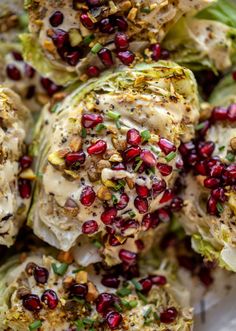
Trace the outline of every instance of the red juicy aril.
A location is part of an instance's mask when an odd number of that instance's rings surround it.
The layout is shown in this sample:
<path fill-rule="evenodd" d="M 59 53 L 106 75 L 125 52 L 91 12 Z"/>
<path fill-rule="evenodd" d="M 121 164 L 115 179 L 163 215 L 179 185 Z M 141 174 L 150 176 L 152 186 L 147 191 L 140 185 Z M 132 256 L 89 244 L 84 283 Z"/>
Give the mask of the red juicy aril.
<path fill-rule="evenodd" d="M 161 56 L 161 48 L 160 44 L 152 44 L 150 48 L 152 52 L 152 55 L 151 56 L 154 61 L 156 61 L 160 60 Z"/>
<path fill-rule="evenodd" d="M 56 292 L 50 289 L 49 289 L 45 291 L 44 292 L 41 297 L 41 301 L 46 304 L 49 309 L 55 309 L 57 307 L 58 303 L 58 298 Z"/>
<path fill-rule="evenodd" d="M 60 25 L 60 23 L 61 25 L 64 19 L 64 16 L 62 12 L 60 11 L 56 11 L 50 16 L 49 20 L 50 24 L 54 27 L 56 27 Z"/>
<path fill-rule="evenodd" d="M 23 57 L 22 57 L 21 53 L 14 51 L 11 52 L 11 53 L 15 60 L 18 61 L 23 61 Z"/>
<path fill-rule="evenodd" d="M 96 155 L 105 153 L 105 152 L 107 149 L 107 143 L 103 140 L 99 140 L 93 144 L 89 146 L 87 150 L 88 154 L 92 155 Z"/>
<path fill-rule="evenodd" d="M 119 51 L 117 54 L 118 57 L 121 62 L 126 65 L 130 65 L 134 60 L 135 56 L 134 53 L 128 50 L 124 51 Z"/>
<path fill-rule="evenodd" d="M 31 185 L 30 181 L 29 181 L 25 179 L 19 179 L 18 184 L 19 192 L 22 199 L 29 199 L 31 195 Z"/>
<path fill-rule="evenodd" d="M 112 207 L 113 208 L 107 208 L 101 215 L 101 219 L 104 224 L 109 225 L 114 221 L 117 215 L 117 211 L 116 208 Z"/>
<path fill-rule="evenodd" d="M 162 286 L 166 284 L 167 282 L 167 280 L 165 276 L 159 275 L 153 275 L 155 276 L 150 276 L 150 278 L 152 282 L 152 284 L 159 286 Z"/>
<path fill-rule="evenodd" d="M 78 64 L 79 60 L 81 57 L 81 52 L 77 50 L 72 50 L 74 51 L 69 51 L 65 53 L 64 58 L 67 63 L 72 66 L 76 66 Z"/>
<path fill-rule="evenodd" d="M 220 184 L 220 179 L 216 178 L 206 178 L 204 181 L 204 186 L 207 188 L 213 189 L 218 187 Z"/>
<path fill-rule="evenodd" d="M 33 274 L 35 279 L 37 283 L 43 284 L 47 283 L 49 275 L 49 273 L 47 269 L 43 267 L 36 266 L 33 271 Z"/>
<path fill-rule="evenodd" d="M 210 197 L 207 202 L 207 212 L 211 215 L 216 215 L 218 211 L 217 208 L 217 201 L 212 197 Z"/>
<path fill-rule="evenodd" d="M 219 163 L 217 163 L 210 168 L 210 176 L 213 177 L 220 177 L 224 168 L 224 165 L 218 162 Z"/>
<path fill-rule="evenodd" d="M 137 232 L 136 230 L 138 229 L 139 225 L 139 223 L 132 219 L 128 219 L 130 220 L 126 220 L 122 225 L 121 231 L 122 235 L 127 236 L 131 235 Z"/>
<path fill-rule="evenodd" d="M 215 107 L 212 112 L 211 117 L 211 119 L 215 121 L 226 120 L 227 118 L 227 114 L 228 112 L 226 108 L 220 107 Z"/>
<path fill-rule="evenodd" d="M 82 226 L 82 232 L 85 234 L 92 234 L 98 231 L 98 225 L 96 221 L 94 220 L 91 220 L 84 222 Z"/>
<path fill-rule="evenodd" d="M 102 284 L 107 287 L 112 288 L 118 288 L 118 287 L 120 283 L 120 281 L 116 276 L 104 275 L 101 281 Z"/>
<path fill-rule="evenodd" d="M 198 154 L 202 157 L 207 158 L 205 157 L 210 157 L 212 154 L 214 150 L 215 146 L 215 144 L 214 143 L 210 141 L 205 141 L 207 142 L 200 142 L 198 145 Z"/>
<path fill-rule="evenodd" d="M 29 64 L 25 63 L 24 68 L 24 70 L 26 77 L 31 78 L 33 78 L 35 74 L 35 69 L 30 66 Z"/>
<path fill-rule="evenodd" d="M 149 189 L 145 186 L 143 186 L 136 184 L 136 191 L 137 195 L 141 197 L 146 198 L 149 196 Z"/>
<path fill-rule="evenodd" d="M 146 231 L 150 229 L 151 227 L 152 222 L 152 218 L 150 213 L 149 213 L 145 215 L 144 214 L 142 221 L 141 225 L 142 225 L 143 230 Z"/>
<path fill-rule="evenodd" d="M 21 157 L 19 163 L 20 161 L 20 165 L 22 169 L 26 169 L 30 167 L 32 163 L 33 160 L 32 157 L 28 156 L 29 155 L 25 155 Z"/>
<path fill-rule="evenodd" d="M 154 154 L 150 151 L 146 149 L 143 149 L 140 154 L 140 157 L 141 159 L 145 164 L 146 165 L 150 167 L 154 166 L 156 163 L 156 158 Z"/>
<path fill-rule="evenodd" d="M 80 202 L 85 206 L 91 206 L 95 200 L 96 196 L 96 195 L 92 187 L 88 186 L 87 186 L 83 188 L 80 198 Z"/>
<path fill-rule="evenodd" d="M 102 48 L 98 53 L 98 55 L 101 61 L 104 65 L 104 66 L 109 67 L 111 67 L 114 63 L 112 58 L 112 54 L 110 50 L 106 48 Z"/>
<path fill-rule="evenodd" d="M 103 117 L 101 115 L 97 114 L 83 114 L 82 117 L 82 124 L 84 128 L 93 128 L 98 125 L 98 124 L 103 122 Z"/>
<path fill-rule="evenodd" d="M 160 208 L 154 212 L 154 214 L 158 219 L 159 220 L 163 222 L 169 222 L 171 217 L 170 214 L 170 213 L 167 209 L 161 208 Z"/>
<path fill-rule="evenodd" d="M 173 168 L 172 167 L 172 166 L 162 163 L 157 163 L 157 168 L 161 174 L 163 176 L 167 176 L 171 174 Z"/>
<path fill-rule="evenodd" d="M 164 138 L 160 138 L 159 143 L 158 141 L 158 145 L 162 151 L 163 151 L 165 155 L 167 155 L 171 152 L 175 152 L 176 150 L 176 148 L 174 144 L 168 140 Z"/>
<path fill-rule="evenodd" d="M 138 146 L 141 142 L 141 137 L 138 130 L 134 129 L 130 129 L 129 131 L 128 129 L 127 136 L 127 143 L 133 146 Z"/>
<path fill-rule="evenodd" d="M 119 32 L 117 34 L 116 32 L 115 39 L 115 44 L 117 49 L 122 50 L 126 50 L 129 46 L 128 36 L 125 33 Z"/>
<path fill-rule="evenodd" d="M 171 189 L 166 189 L 162 196 L 161 200 L 160 198 L 160 203 L 166 203 L 172 200 L 174 196 L 174 195 Z"/>
<path fill-rule="evenodd" d="M 228 110 L 228 114 L 227 114 L 229 121 L 234 122 L 236 121 L 236 104 L 231 104 L 233 105 L 229 106 Z"/>
<path fill-rule="evenodd" d="M 204 177 L 207 173 L 205 163 L 204 161 L 200 161 L 196 163 L 195 166 L 194 166 L 197 173 L 203 175 Z"/>
<path fill-rule="evenodd" d="M 211 195 L 214 199 L 218 201 L 225 202 L 226 200 L 225 190 L 222 188 L 215 188 L 217 189 L 213 189 L 211 193 Z"/>
<path fill-rule="evenodd" d="M 111 330 L 116 329 L 117 329 L 122 321 L 122 317 L 120 313 L 112 311 L 108 313 L 106 317 L 106 321 L 108 325 Z"/>
<path fill-rule="evenodd" d="M 82 298 L 84 298 L 86 295 L 88 291 L 88 287 L 87 284 L 73 284 L 70 288 L 70 293 L 72 296 L 76 296 Z"/>
<path fill-rule="evenodd" d="M 42 78 L 41 77 L 40 82 L 42 86 L 46 91 L 49 96 L 51 96 L 57 92 L 61 89 L 61 86 L 59 86 L 53 83 L 50 79 L 46 78 Z"/>
<path fill-rule="evenodd" d="M 131 265 L 135 263 L 136 262 L 137 254 L 133 252 L 123 249 L 122 248 L 119 252 L 119 257 L 121 260 L 123 262 L 129 265 Z"/>
<path fill-rule="evenodd" d="M 108 293 L 102 293 L 97 297 L 96 302 L 96 308 L 97 312 L 102 314 L 106 312 L 107 309 L 111 307 L 111 306 L 114 302 L 114 296 Z"/>
<path fill-rule="evenodd" d="M 89 77 L 98 77 L 100 73 L 100 69 L 96 66 L 89 66 L 87 69 L 87 73 Z"/>
<path fill-rule="evenodd" d="M 40 300 L 38 296 L 34 294 L 28 294 L 24 296 L 22 300 L 23 300 L 23 304 L 24 308 L 30 311 L 35 312 L 39 311 L 42 307 Z"/>
<path fill-rule="evenodd" d="M 160 180 L 158 180 L 153 183 L 152 188 L 152 194 L 154 198 L 164 191 L 166 188 L 166 182 L 162 179 Z"/>
<path fill-rule="evenodd" d="M 107 33 L 109 34 L 114 32 L 115 28 L 114 23 L 110 17 L 109 17 L 102 19 L 99 23 L 99 30 L 103 33 Z"/>
<path fill-rule="evenodd" d="M 55 31 L 54 29 L 54 34 L 52 35 L 52 39 L 55 46 L 59 49 L 60 49 L 65 46 L 69 43 L 69 34 L 65 31 L 61 29 L 56 29 Z"/>
<path fill-rule="evenodd" d="M 126 193 L 122 193 L 118 202 L 116 205 L 116 209 L 121 210 L 127 207 L 127 206 L 129 202 L 129 198 L 127 194 Z"/>
<path fill-rule="evenodd" d="M 143 198 L 138 196 L 138 197 L 135 198 L 134 203 L 134 204 L 136 208 L 139 212 L 141 214 L 143 214 L 147 212 L 148 210 L 148 203 L 147 199 Z"/>
<path fill-rule="evenodd" d="M 130 147 L 124 151 L 123 156 L 125 161 L 128 162 L 132 160 L 138 156 L 140 155 L 141 151 L 140 147 L 138 146 L 134 146 Z"/>
<path fill-rule="evenodd" d="M 179 197 L 174 197 L 172 200 L 170 205 L 171 211 L 178 211 L 182 209 L 183 205 L 183 200 Z"/>
<path fill-rule="evenodd" d="M 21 73 L 20 71 L 16 66 L 12 64 L 8 64 L 6 68 L 7 76 L 12 80 L 13 80 L 17 81 L 21 79 Z"/>
<path fill-rule="evenodd" d="M 128 24 L 124 17 L 118 16 L 116 17 L 115 18 L 115 24 L 118 28 L 119 31 L 126 31 L 128 28 Z"/>
<path fill-rule="evenodd" d="M 151 290 L 152 286 L 152 282 L 149 278 L 145 278 L 140 280 L 140 285 L 141 283 L 142 288 L 141 292 L 146 294 Z"/>
<path fill-rule="evenodd" d="M 80 17 L 80 20 L 84 27 L 86 27 L 88 30 L 92 30 L 95 26 L 93 22 L 90 17 L 89 17 L 87 13 L 82 13 Z"/>
<path fill-rule="evenodd" d="M 80 152 L 75 152 L 69 153 L 67 154 L 65 159 L 66 163 L 67 166 L 71 166 L 77 163 L 82 164 L 85 162 L 85 157 L 86 159 L 85 153 L 82 151 L 78 151 Z"/>
<path fill-rule="evenodd" d="M 181 155 L 186 156 L 192 151 L 196 148 L 195 147 L 194 143 L 190 141 L 191 142 L 185 143 L 181 143 L 180 148 L 179 146 L 179 150 L 181 154 Z"/>
<path fill-rule="evenodd" d="M 178 315 L 178 312 L 175 307 L 170 307 L 163 311 L 160 315 L 160 320 L 162 323 L 169 324 L 173 322 L 174 322 Z"/>

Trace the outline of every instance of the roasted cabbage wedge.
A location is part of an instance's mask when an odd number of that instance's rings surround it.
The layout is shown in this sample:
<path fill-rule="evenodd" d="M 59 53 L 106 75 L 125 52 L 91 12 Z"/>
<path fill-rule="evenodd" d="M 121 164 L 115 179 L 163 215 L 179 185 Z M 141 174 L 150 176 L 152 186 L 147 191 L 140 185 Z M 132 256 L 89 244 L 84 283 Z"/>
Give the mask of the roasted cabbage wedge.
<path fill-rule="evenodd" d="M 204 256 L 209 260 L 216 260 L 219 265 L 231 270 L 236 271 L 236 236 L 235 232 L 236 220 L 236 194 L 235 190 L 236 176 L 236 125 L 236 100 L 234 92 L 235 86 L 235 82 L 232 78 L 232 76 L 228 76 L 217 86 L 210 99 L 211 103 L 215 106 L 209 116 L 197 126 L 200 134 L 200 142 L 193 144 L 191 154 L 195 153 L 194 150 L 197 146 L 199 153 L 199 159 L 194 166 L 194 175 L 190 172 L 186 178 L 184 194 L 184 207 L 180 218 L 181 222 L 188 234 L 192 234 L 192 240 L 193 248 Z M 184 146 L 182 146 L 186 161 L 189 157 L 184 150 Z"/>
<path fill-rule="evenodd" d="M 31 159 L 26 154 L 26 143 L 29 136 L 30 130 L 32 123 L 30 112 L 23 104 L 19 96 L 9 89 L 1 86 L 0 89 L 0 245 L 11 246 L 14 242 L 16 236 L 26 217 L 30 202 L 31 188 L 31 182 L 35 177 L 33 172 L 30 168 Z"/>
<path fill-rule="evenodd" d="M 158 64 L 148 65 L 143 64 L 129 70 L 125 69 L 112 73 L 108 72 L 99 79 L 89 81 L 78 88 L 61 102 L 46 107 L 36 129 L 36 135 L 32 150 L 36 156 L 36 168 L 37 178 L 33 205 L 30 212 L 28 223 L 36 235 L 53 246 L 66 251 L 76 244 L 77 240 L 82 234 L 89 238 L 95 238 L 99 232 L 105 235 L 102 240 L 117 252 L 109 253 L 113 258 L 117 258 L 121 243 L 128 245 L 141 232 L 151 233 L 159 224 L 162 218 L 165 222 L 166 206 L 170 204 L 174 195 L 171 189 L 178 173 L 179 158 L 177 150 L 181 140 L 187 141 L 192 138 L 199 114 L 199 108 L 196 84 L 191 72 L 171 62 L 159 62 Z"/>
<path fill-rule="evenodd" d="M 24 58 L 43 75 L 48 77 L 58 84 L 66 84 L 77 79 L 86 80 L 88 75 L 97 76 L 100 71 L 112 66 L 122 64 L 129 65 L 139 61 L 149 56 L 151 46 L 161 41 L 169 29 L 181 16 L 198 11 L 213 1 L 209 0 L 181 0 L 177 2 L 171 0 L 158 2 L 151 0 L 145 2 L 134 0 L 128 2 L 116 0 L 111 2 L 99 1 L 76 2 L 72 1 L 58 1 L 36 0 L 26 2 L 30 20 L 30 34 L 26 34 L 21 37 L 24 49 Z"/>
<path fill-rule="evenodd" d="M 149 266 L 147 272 L 144 267 L 144 273 L 129 280 L 117 270 L 104 269 L 98 264 L 82 269 L 78 264 L 71 262 L 67 264 L 48 252 L 43 252 L 24 254 L 10 258 L 0 269 L 1 280 L 0 285 L 1 298 L 0 303 L 0 324 L 1 330 L 34 330 L 38 328 L 43 331 L 49 330 L 53 331 L 68 330 L 128 330 L 137 331 L 141 329 L 148 331 L 163 331 L 168 329 L 175 331 L 187 331 L 192 329 L 192 310 L 189 304 L 189 294 L 179 282 L 175 275 L 167 268 L 165 262 L 157 269 Z"/>
<path fill-rule="evenodd" d="M 176 25 L 170 30 L 163 43 L 164 47 L 168 49 L 171 53 L 171 58 L 175 61 L 194 70 L 200 70 L 209 68 L 215 72 L 220 71 L 226 72 L 236 61 L 236 22 L 235 17 L 236 7 L 235 3 L 227 0 L 220 0 L 202 11 L 194 17 L 188 17 L 180 19 Z"/>

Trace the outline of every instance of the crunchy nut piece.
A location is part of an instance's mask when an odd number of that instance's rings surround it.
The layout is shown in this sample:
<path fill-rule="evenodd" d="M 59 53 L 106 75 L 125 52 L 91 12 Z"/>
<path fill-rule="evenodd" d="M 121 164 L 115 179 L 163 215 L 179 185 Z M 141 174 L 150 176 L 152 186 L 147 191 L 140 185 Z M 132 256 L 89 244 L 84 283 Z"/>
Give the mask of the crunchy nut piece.
<path fill-rule="evenodd" d="M 115 14 L 118 10 L 118 9 L 114 2 L 113 1 L 109 1 L 110 12 L 109 10 L 110 15 Z"/>
<path fill-rule="evenodd" d="M 19 174 L 19 177 L 25 179 L 31 180 L 35 180 L 36 176 L 32 169 L 28 168 L 29 169 L 26 169 Z"/>
<path fill-rule="evenodd" d="M 137 15 L 138 9 L 134 7 L 129 11 L 128 17 L 127 15 L 128 20 L 133 21 L 134 21 Z"/>
<path fill-rule="evenodd" d="M 95 301 L 99 294 L 97 289 L 95 285 L 91 282 L 89 280 L 88 285 L 88 292 L 86 296 L 86 300 L 90 302 L 91 302 Z"/>
<path fill-rule="evenodd" d="M 72 285 L 75 283 L 75 279 L 71 276 L 66 276 L 64 280 L 63 281 L 63 288 L 65 289 L 69 289 L 71 286 Z"/>
<path fill-rule="evenodd" d="M 60 92 L 55 93 L 52 98 L 52 100 L 54 103 L 57 102 L 62 101 L 67 95 L 67 93 L 65 92 L 60 91 Z"/>
<path fill-rule="evenodd" d="M 130 178 L 126 177 L 125 179 L 127 183 L 129 188 L 132 189 L 133 189 L 135 185 L 134 181 Z"/>
<path fill-rule="evenodd" d="M 19 260 L 22 264 L 27 258 L 27 253 L 21 253 L 19 259 Z"/>
<path fill-rule="evenodd" d="M 57 256 L 57 259 L 61 262 L 65 263 L 70 264 L 73 262 L 74 258 L 70 251 L 65 251 L 67 252 L 61 251 L 60 251 Z"/>
<path fill-rule="evenodd" d="M 84 284 L 88 282 L 88 273 L 85 271 L 82 270 L 78 272 L 75 277 L 77 283 Z"/>
<path fill-rule="evenodd" d="M 70 151 L 70 149 L 69 148 L 66 148 L 62 149 L 58 151 L 57 152 L 57 153 L 60 158 L 64 158 Z"/>
<path fill-rule="evenodd" d="M 64 213 L 69 215 L 73 217 L 76 217 L 78 215 L 79 209 L 77 204 L 73 199 L 69 198 L 68 198 L 65 204 L 64 209 Z"/>
<path fill-rule="evenodd" d="M 127 148 L 127 144 L 126 140 L 122 139 L 124 140 L 114 137 L 113 135 L 112 139 L 112 143 L 114 147 L 116 150 L 121 151 L 125 150 Z"/>
<path fill-rule="evenodd" d="M 71 170 L 65 169 L 64 172 L 68 177 L 71 177 L 67 179 L 79 179 L 80 177 L 78 172 Z"/>
<path fill-rule="evenodd" d="M 69 144 L 69 145 L 72 151 L 72 152 L 76 152 L 80 150 L 82 146 L 82 138 L 78 136 L 74 136 L 74 138 L 73 136 Z"/>
<path fill-rule="evenodd" d="M 111 192 L 109 190 L 106 186 L 102 186 L 98 189 L 97 194 L 97 196 L 100 200 L 105 201 L 111 200 L 112 196 Z"/>
<path fill-rule="evenodd" d="M 132 6 L 132 5 L 131 1 L 127 0 L 124 1 L 119 4 L 119 7 L 122 12 L 123 11 L 128 11 Z"/>
<path fill-rule="evenodd" d="M 16 295 L 18 299 L 22 299 L 25 295 L 30 294 L 30 290 L 24 287 L 20 287 L 22 288 L 17 289 Z"/>
<path fill-rule="evenodd" d="M 123 160 L 122 156 L 118 153 L 115 153 L 117 154 L 113 154 L 110 158 L 109 161 L 112 162 L 122 162 Z"/>
<path fill-rule="evenodd" d="M 56 152 L 52 152 L 54 153 L 49 154 L 48 159 L 49 163 L 56 167 L 62 167 L 66 164 L 65 163 L 64 159 L 59 156 L 58 151 Z"/>
<path fill-rule="evenodd" d="M 36 97 L 37 102 L 38 102 L 43 105 L 47 104 L 49 101 L 49 97 L 44 93 L 38 93 L 37 92 Z"/>
<path fill-rule="evenodd" d="M 201 175 L 197 175 L 196 177 L 196 181 L 202 186 L 204 187 L 204 180 L 206 177 Z"/>
<path fill-rule="evenodd" d="M 111 168 L 111 163 L 109 161 L 105 160 L 100 160 L 97 164 L 97 171 L 99 172 L 103 172 L 101 171 L 105 168 Z"/>
<path fill-rule="evenodd" d="M 117 234 L 116 236 L 115 234 L 116 239 L 122 244 L 127 240 L 127 238 Z"/>
<path fill-rule="evenodd" d="M 115 188 L 116 186 L 116 184 L 111 180 L 107 180 L 103 181 L 103 184 L 107 187 Z"/>
<path fill-rule="evenodd" d="M 47 35 L 48 37 L 52 37 L 54 34 L 54 30 L 52 29 L 48 29 L 47 31 Z"/>
<path fill-rule="evenodd" d="M 43 46 L 45 49 L 51 53 L 55 53 L 53 52 L 57 49 L 56 48 L 53 43 L 53 42 L 49 40 L 45 40 Z"/>
<path fill-rule="evenodd" d="M 97 170 L 93 167 L 89 169 L 88 174 L 89 179 L 91 182 L 95 182 L 99 180 L 100 178 L 100 174 L 96 171 Z"/>
<path fill-rule="evenodd" d="M 210 117 L 212 110 L 212 106 L 208 103 L 206 102 L 201 104 L 200 119 L 202 121 L 208 119 Z"/>
<path fill-rule="evenodd" d="M 34 268 L 38 266 L 33 262 L 30 262 L 26 265 L 25 270 L 28 275 L 32 275 L 33 274 L 33 270 L 36 269 Z"/>
<path fill-rule="evenodd" d="M 106 151 L 103 155 L 103 157 L 105 160 L 109 160 L 109 159 L 112 155 L 117 153 L 117 151 L 113 149 L 114 150 L 110 150 L 110 149 Z"/>
<path fill-rule="evenodd" d="M 82 37 L 79 30 L 75 28 L 71 28 L 69 31 L 69 37 L 71 46 L 74 47 L 78 45 L 82 41 Z"/>
<path fill-rule="evenodd" d="M 236 137 L 233 137 L 230 141 L 230 145 L 233 151 L 236 151 Z"/>

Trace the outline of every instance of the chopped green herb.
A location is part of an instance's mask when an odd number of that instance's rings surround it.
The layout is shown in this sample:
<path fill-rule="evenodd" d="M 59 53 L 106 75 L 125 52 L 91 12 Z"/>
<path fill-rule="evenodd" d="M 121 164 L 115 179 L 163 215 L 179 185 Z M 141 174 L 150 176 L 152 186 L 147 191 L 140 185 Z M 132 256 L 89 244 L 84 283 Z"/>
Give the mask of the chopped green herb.
<path fill-rule="evenodd" d="M 141 159 L 137 164 L 134 169 L 134 173 L 135 171 L 136 173 L 142 164 L 143 162 Z"/>
<path fill-rule="evenodd" d="M 94 320 L 88 318 L 84 318 L 83 321 L 84 324 L 92 326 L 94 324 Z"/>
<path fill-rule="evenodd" d="M 176 157 L 176 153 L 172 151 L 172 152 L 169 153 L 165 158 L 167 162 L 169 162 L 175 158 Z"/>
<path fill-rule="evenodd" d="M 134 286 L 136 290 L 141 291 L 142 290 L 142 286 L 136 279 L 132 279 L 131 281 Z"/>
<path fill-rule="evenodd" d="M 204 128 L 205 124 L 203 121 L 202 123 L 200 123 L 197 125 L 196 125 L 195 129 L 198 131 Z"/>
<path fill-rule="evenodd" d="M 87 132 L 85 128 L 82 128 L 81 132 L 81 136 L 82 138 L 86 138 L 87 134 Z"/>
<path fill-rule="evenodd" d="M 219 213 L 221 213 L 225 210 L 224 209 L 223 205 L 219 202 L 218 201 L 216 206 Z"/>
<path fill-rule="evenodd" d="M 82 331 L 84 328 L 84 324 L 82 320 L 78 320 L 75 322 L 76 328 L 77 326 L 77 331 Z"/>
<path fill-rule="evenodd" d="M 118 183 L 114 188 L 115 191 L 119 191 L 121 188 L 125 187 L 126 183 L 124 180 L 118 180 Z"/>
<path fill-rule="evenodd" d="M 141 132 L 141 136 L 143 140 L 143 141 L 147 141 L 151 138 L 151 134 L 149 130 L 145 130 Z"/>
<path fill-rule="evenodd" d="M 116 122 L 116 127 L 119 129 L 121 129 L 121 124 L 119 120 L 116 120 L 115 124 Z"/>
<path fill-rule="evenodd" d="M 53 263 L 52 266 L 54 273 L 58 275 L 63 276 L 67 270 L 68 268 L 68 264 L 64 263 L 59 264 Z"/>
<path fill-rule="evenodd" d="M 235 159 L 235 155 L 233 153 L 229 152 L 228 152 L 226 156 L 226 159 L 231 162 L 233 162 Z"/>
<path fill-rule="evenodd" d="M 42 325 L 42 321 L 41 320 L 37 320 L 35 321 L 29 325 L 29 329 L 30 331 L 35 330 L 41 327 Z"/>
<path fill-rule="evenodd" d="M 151 175 L 151 174 L 155 174 L 155 167 L 150 167 L 148 170 L 148 174 Z"/>
<path fill-rule="evenodd" d="M 220 150 L 218 151 L 223 151 L 225 148 L 224 144 L 222 147 L 221 145 L 218 149 Z"/>
<path fill-rule="evenodd" d="M 131 218 L 135 218 L 136 217 L 136 213 L 133 211 L 129 211 L 128 213 L 130 217 Z"/>
<path fill-rule="evenodd" d="M 114 303 L 114 306 L 118 312 L 122 312 L 123 311 L 121 306 L 117 303 Z"/>
<path fill-rule="evenodd" d="M 153 312 L 154 319 L 158 321 L 160 320 L 160 319 L 156 312 Z"/>
<path fill-rule="evenodd" d="M 151 146 L 151 150 L 157 155 L 161 153 L 160 152 L 156 146 Z"/>
<path fill-rule="evenodd" d="M 107 116 L 112 119 L 114 120 L 118 120 L 121 116 L 119 113 L 112 111 L 108 111 Z"/>
<path fill-rule="evenodd" d="M 104 123 L 99 123 L 96 127 L 96 131 L 98 132 L 102 132 L 101 131 L 107 128 L 106 125 L 102 124 Z"/>
<path fill-rule="evenodd" d="M 150 307 L 144 312 L 143 317 L 146 318 L 149 316 L 152 311 L 152 308 Z"/>
<path fill-rule="evenodd" d="M 129 307 L 134 308 L 138 305 L 138 301 L 134 300 L 130 300 L 132 301 L 129 301 Z"/>
<path fill-rule="evenodd" d="M 132 293 L 131 289 L 127 288 L 128 287 L 124 287 L 119 289 L 118 289 L 116 293 L 117 293 L 118 296 L 123 297 L 127 296 Z"/>
<path fill-rule="evenodd" d="M 81 267 L 81 268 L 76 269 L 71 272 L 73 273 L 77 273 L 85 269 L 83 268 L 85 267 Z"/>
<path fill-rule="evenodd" d="M 138 291 L 136 292 L 140 300 L 142 300 L 144 304 L 147 304 L 148 303 L 147 298 L 140 292 Z"/>
<path fill-rule="evenodd" d="M 113 194 L 112 193 L 112 198 L 113 204 L 117 204 L 118 202 L 118 201 L 117 197 Z"/>
<path fill-rule="evenodd" d="M 151 12 L 151 9 L 148 7 L 143 7 L 142 9 L 141 7 L 141 12 L 146 13 L 147 13 L 147 14 Z"/>
<path fill-rule="evenodd" d="M 98 240 L 94 240 L 93 243 L 95 246 L 95 247 L 99 248 L 98 249 L 102 247 L 101 241 L 100 243 Z"/>
<path fill-rule="evenodd" d="M 91 52 L 94 54 L 98 53 L 102 48 L 102 45 L 100 43 L 96 43 L 91 49 Z"/>
<path fill-rule="evenodd" d="M 58 108 L 60 105 L 61 104 L 57 103 L 53 105 L 51 109 L 51 113 L 52 113 L 56 112 Z"/>
<path fill-rule="evenodd" d="M 95 39 L 95 36 L 92 34 L 87 36 L 83 39 L 83 43 L 87 45 L 90 44 L 91 41 Z"/>

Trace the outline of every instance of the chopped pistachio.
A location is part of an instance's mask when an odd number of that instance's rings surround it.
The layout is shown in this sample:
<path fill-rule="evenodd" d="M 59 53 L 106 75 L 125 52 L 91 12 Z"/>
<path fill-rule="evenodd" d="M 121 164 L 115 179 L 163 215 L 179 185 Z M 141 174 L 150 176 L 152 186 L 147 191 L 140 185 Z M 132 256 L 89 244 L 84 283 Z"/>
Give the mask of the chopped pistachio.
<path fill-rule="evenodd" d="M 69 31 L 69 38 L 71 46 L 74 47 L 80 44 L 82 40 L 82 37 L 79 30 L 75 28 L 71 28 Z"/>

